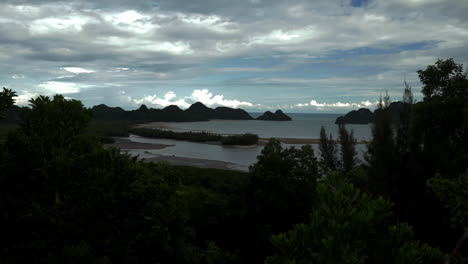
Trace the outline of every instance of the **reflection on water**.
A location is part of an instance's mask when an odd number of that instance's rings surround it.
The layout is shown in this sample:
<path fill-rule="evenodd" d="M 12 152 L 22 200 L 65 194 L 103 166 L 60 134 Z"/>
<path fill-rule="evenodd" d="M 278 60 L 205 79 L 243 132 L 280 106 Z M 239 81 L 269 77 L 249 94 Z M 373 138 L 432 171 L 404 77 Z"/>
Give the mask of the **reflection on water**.
<path fill-rule="evenodd" d="M 259 146 L 245 148 L 227 147 L 222 146 L 184 141 L 179 141 L 167 139 L 157 139 L 140 137 L 135 135 L 130 135 L 129 139 L 135 142 L 174 145 L 163 149 L 145 150 L 131 150 L 127 152 L 133 155 L 139 154 L 143 158 L 149 158 L 161 156 L 175 156 L 180 157 L 201 159 L 214 160 L 233 163 L 237 165 L 237 169 L 248 170 L 248 166 L 255 162 L 263 147 Z"/>
<path fill-rule="evenodd" d="M 204 131 L 221 134 L 236 134 L 251 133 L 256 134 L 263 138 L 277 137 L 278 138 L 319 138 L 321 125 L 325 127 L 327 133 L 331 133 L 336 138 L 338 134 L 338 126 L 334 123 L 339 114 L 288 114 L 294 119 L 291 121 L 270 121 L 248 120 L 216 120 L 201 122 L 179 122 L 167 123 L 171 130 L 182 131 Z M 353 130 L 356 139 L 361 140 L 370 139 L 370 125 L 347 125 L 347 128 Z"/>
<path fill-rule="evenodd" d="M 128 150 L 128 153 L 132 155 L 138 155 L 142 158 L 152 158 L 162 156 L 172 156 L 221 161 L 235 164 L 229 167 L 240 170 L 247 171 L 249 166 L 256 162 L 256 158 L 261 152 L 264 146 L 246 147 L 227 147 L 219 145 L 215 145 L 183 141 L 179 141 L 167 139 L 157 139 L 140 137 L 135 135 L 130 135 L 129 140 L 136 142 L 159 144 L 174 145 L 163 149 Z M 365 145 L 357 144 L 358 155 L 362 160 L 362 152 L 365 148 Z M 300 148 L 303 144 L 283 144 L 284 147 L 294 146 Z M 319 154 L 318 149 L 318 145 L 312 145 L 317 156 Z"/>

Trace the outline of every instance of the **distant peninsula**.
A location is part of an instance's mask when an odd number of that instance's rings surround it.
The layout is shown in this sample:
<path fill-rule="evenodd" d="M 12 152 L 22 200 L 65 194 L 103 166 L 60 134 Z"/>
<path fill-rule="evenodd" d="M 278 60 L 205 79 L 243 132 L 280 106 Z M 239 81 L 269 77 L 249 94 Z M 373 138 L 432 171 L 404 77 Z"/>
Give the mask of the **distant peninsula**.
<path fill-rule="evenodd" d="M 200 102 L 196 102 L 188 108 L 184 110 L 175 105 L 170 105 L 164 108 L 160 109 L 149 108 L 144 104 L 135 110 L 125 110 L 120 107 L 111 107 L 104 104 L 93 106 L 91 109 L 96 120 L 109 121 L 124 121 L 132 123 L 163 122 L 190 122 L 216 120 L 262 120 L 285 121 L 291 120 L 291 118 L 278 109 L 275 113 L 268 111 L 255 119 L 246 111 L 242 109 L 223 107 L 210 108 Z M 4 112 L 4 120 L 16 123 L 19 119 L 21 107 L 13 105 Z"/>
<path fill-rule="evenodd" d="M 271 111 L 266 111 L 265 113 L 260 116 L 255 119 L 257 120 L 276 121 L 291 121 L 292 119 L 288 115 L 284 114 L 281 110 L 277 110 L 275 113 L 269 112 Z"/>
<path fill-rule="evenodd" d="M 161 109 L 157 109 L 149 108 L 142 104 L 138 109 L 127 111 L 119 107 L 110 107 L 103 104 L 95 106 L 92 109 L 95 118 L 99 120 L 124 120 L 132 122 L 181 122 L 204 121 L 217 119 L 228 120 L 254 120 L 245 110 L 226 107 L 218 107 L 214 109 L 210 108 L 199 102 L 198 102 L 191 105 L 188 109 L 184 110 L 175 105 L 171 105 Z"/>
<path fill-rule="evenodd" d="M 335 122 L 335 124 L 365 124 L 374 123 L 376 113 L 381 110 L 377 109 L 373 112 L 366 108 L 361 108 L 358 110 L 353 110 L 347 113 L 346 115 L 338 117 Z M 392 102 L 389 106 L 388 110 L 392 121 L 397 121 L 399 118 L 401 110 L 403 107 L 404 103 L 400 101 Z"/>

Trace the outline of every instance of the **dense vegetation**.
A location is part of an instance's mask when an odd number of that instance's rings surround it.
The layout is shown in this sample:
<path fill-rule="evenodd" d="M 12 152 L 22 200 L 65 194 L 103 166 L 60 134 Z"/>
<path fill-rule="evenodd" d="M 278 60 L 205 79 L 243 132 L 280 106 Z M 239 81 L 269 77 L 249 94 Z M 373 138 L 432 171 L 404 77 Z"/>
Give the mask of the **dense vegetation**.
<path fill-rule="evenodd" d="M 418 72 L 423 84 L 424 101 L 414 105 L 410 86 L 406 86 L 403 100 L 406 104 L 397 123 L 390 121 L 387 110 L 390 100 L 387 96 L 381 102 L 373 129 L 373 136 L 363 161 L 356 160 L 354 133 L 340 126 L 339 144 L 322 129 L 318 156 L 311 147 L 285 148 L 275 139 L 270 140 L 248 173 L 220 170 L 144 163 L 117 150 L 103 148 L 99 138 L 85 132 L 92 118 L 92 112 L 76 100 L 67 100 L 58 94 L 52 98 L 42 96 L 31 100 L 29 108 L 24 108 L 18 128 L 11 132 L 0 146 L 0 263 L 354 263 L 467 263 L 468 211 L 468 105 L 468 80 L 460 65 L 450 59 L 440 61 Z M 13 92 L 5 89 L 0 95 L 0 111 L 13 104 Z"/>
<path fill-rule="evenodd" d="M 223 136 L 221 139 L 221 143 L 224 145 L 241 145 L 246 146 L 253 145 L 257 144 L 259 139 L 258 135 L 249 133 L 244 133 L 246 134 L 237 135 Z"/>
<path fill-rule="evenodd" d="M 129 132 L 140 136 L 152 138 L 163 138 L 170 139 L 191 141 L 196 142 L 220 142 L 224 145 L 253 145 L 257 144 L 259 139 L 258 135 L 248 133 L 240 135 L 225 136 L 213 133 L 203 132 L 195 132 L 191 131 L 185 132 L 178 132 L 169 130 L 153 128 L 131 128 Z"/>

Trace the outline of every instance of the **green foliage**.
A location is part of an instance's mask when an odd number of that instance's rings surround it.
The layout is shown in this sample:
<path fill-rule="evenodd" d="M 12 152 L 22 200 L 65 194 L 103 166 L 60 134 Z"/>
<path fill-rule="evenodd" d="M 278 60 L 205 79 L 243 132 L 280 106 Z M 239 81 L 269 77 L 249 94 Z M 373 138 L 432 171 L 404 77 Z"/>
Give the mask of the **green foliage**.
<path fill-rule="evenodd" d="M 10 89 L 6 89 L 4 86 L 3 91 L 0 92 L 0 113 L 4 111 L 6 109 L 14 104 L 15 102 L 14 98 L 17 94 L 13 91 Z M 0 117 L 2 117 L 1 114 Z"/>
<path fill-rule="evenodd" d="M 440 251 L 417 240 L 452 248 L 456 240 L 448 225 L 450 217 L 458 228 L 467 226 L 467 180 L 466 165 L 468 161 L 468 120 L 466 75 L 461 74 L 463 67 L 449 60 L 439 62 L 419 73 L 424 86 L 425 101 L 414 105 L 411 88 L 406 84 L 398 123 L 390 120 L 388 107 L 391 103 L 388 95 L 380 102 L 365 165 L 356 166 L 355 138 L 344 127 L 340 127 L 341 155 L 345 176 L 329 173 L 340 167 L 336 158 L 337 146 L 322 128 L 320 145 L 321 159 L 318 163 L 311 146 L 284 149 L 279 141 L 271 139 L 248 173 L 171 165 L 167 163 L 147 164 L 113 149 L 104 149 L 101 144 L 104 137 L 128 135 L 127 124 L 122 122 L 90 122 L 91 114 L 79 101 L 68 100 L 58 95 L 52 98 L 42 96 L 32 100 L 30 107 L 23 109 L 19 129 L 9 134 L 4 144 L 0 144 L 0 263 L 259 263 L 267 257 L 266 263 L 442 263 L 444 259 Z M 259 138 L 255 135 L 228 137 L 205 133 L 178 133 L 169 131 L 134 128 L 140 135 L 199 141 L 223 141 L 228 144 L 250 144 Z M 0 94 L 0 111 L 12 103 L 13 91 L 4 89 Z M 452 257 L 463 250 L 458 242 L 447 261 L 462 260 Z M 443 209 L 435 196 L 443 202 L 447 209 Z M 150 111 L 141 107 L 137 114 Z M 390 211 L 393 202 L 395 213 Z"/>
<path fill-rule="evenodd" d="M 415 117 L 414 114 L 414 101 L 413 94 L 411 88 L 408 83 L 405 82 L 405 86 L 402 101 L 403 102 L 402 107 L 400 111 L 400 116 L 397 123 L 396 132 L 396 137 L 395 141 L 397 155 L 406 158 L 405 154 L 411 151 L 415 151 L 417 147 L 417 144 L 415 144 L 414 136 L 412 132 Z"/>
<path fill-rule="evenodd" d="M 441 98 L 453 98 L 458 97 L 467 98 L 468 94 L 468 82 L 466 74 L 463 73 L 463 65 L 455 63 L 455 61 L 451 58 L 446 60 L 438 59 L 435 65 L 428 65 L 425 70 L 418 70 L 418 74 L 420 79 L 423 84 L 422 92 L 425 96 L 424 100 L 430 100 L 438 97 Z"/>
<path fill-rule="evenodd" d="M 90 110 L 83 107 L 82 102 L 75 100 L 67 100 L 61 95 L 55 95 L 52 99 L 45 96 L 40 96 L 30 100 L 30 108 L 26 108 L 22 109 L 20 127 L 23 133 L 37 141 L 41 148 L 60 147 L 64 147 L 70 144 L 71 140 L 83 130 L 92 118 L 92 114 Z"/>
<path fill-rule="evenodd" d="M 259 139 L 258 135 L 249 133 L 245 133 L 247 134 L 238 135 L 224 136 L 221 139 L 221 143 L 224 145 L 245 145 L 243 146 L 253 145 L 257 144 Z"/>
<path fill-rule="evenodd" d="M 369 167 L 369 173 L 370 185 L 374 192 L 385 197 L 391 196 L 395 191 L 395 183 L 392 177 L 392 171 L 394 163 L 394 150 L 395 146 L 394 137 L 394 132 L 388 111 L 388 97 L 384 102 L 380 99 L 378 111 L 375 112 L 375 122 L 372 128 L 372 139 L 367 146 L 366 160 Z"/>
<path fill-rule="evenodd" d="M 224 264 L 235 263 L 239 263 L 238 257 L 235 255 L 227 251 L 222 249 L 216 245 L 217 244 L 213 242 L 209 242 L 206 249 L 203 253 L 203 263 L 210 264 Z"/>
<path fill-rule="evenodd" d="M 344 124 L 339 124 L 339 137 L 340 143 L 342 171 L 346 173 L 350 172 L 357 164 L 357 160 L 356 155 L 357 155 L 355 147 L 357 141 L 354 137 L 354 133 L 352 130 L 349 133 Z"/>
<path fill-rule="evenodd" d="M 0 121 L 0 142 L 4 141 L 6 139 L 7 135 L 13 131 L 18 128 L 18 126 L 17 124 L 8 122 Z"/>
<path fill-rule="evenodd" d="M 123 121 L 112 121 L 96 120 L 92 120 L 87 126 L 84 131 L 84 133 L 89 135 L 96 136 L 100 138 L 102 143 L 106 144 L 109 143 L 113 143 L 112 137 L 128 137 L 129 133 L 129 126 L 127 122 Z"/>
<path fill-rule="evenodd" d="M 428 185 L 432 191 L 436 194 L 437 198 L 443 202 L 447 208 L 451 211 L 453 223 L 460 227 L 468 228 L 468 169 L 464 174 L 458 177 L 454 178 L 448 178 L 438 175 L 428 181 Z"/>
<path fill-rule="evenodd" d="M 248 133 L 241 135 L 222 136 L 222 135 L 205 132 L 178 132 L 167 130 L 162 129 L 144 128 L 131 128 L 129 132 L 143 137 L 158 138 L 163 138 L 179 140 L 184 140 L 198 142 L 220 142 L 224 145 L 252 145 L 257 144 L 258 140 L 258 135 Z"/>
<path fill-rule="evenodd" d="M 277 251 L 277 255 L 268 257 L 264 263 L 399 263 L 436 263 L 443 260 L 442 254 L 437 250 L 410 240 L 412 236 L 411 228 L 404 224 L 391 226 L 387 228 L 391 214 L 391 203 L 381 198 L 376 199 L 356 188 L 339 175 L 333 174 L 318 185 L 317 191 L 318 203 L 312 212 L 310 224 L 298 224 L 290 231 L 272 237 L 272 242 Z"/>
<path fill-rule="evenodd" d="M 331 134 L 331 132 L 328 138 L 324 127 L 322 125 L 320 132 L 320 139 L 319 143 L 320 157 L 319 165 L 322 175 L 329 175 L 332 171 L 336 171 L 339 166 L 337 156 L 337 146 Z"/>
<path fill-rule="evenodd" d="M 214 134 L 205 132 L 176 132 L 168 130 L 161 129 L 141 128 L 131 128 L 129 132 L 143 137 L 158 138 L 163 138 L 180 140 L 184 140 L 198 142 L 217 141 L 221 141 L 221 135 Z"/>
<path fill-rule="evenodd" d="M 269 251 L 270 246 L 267 242 L 270 234 L 284 231 L 292 227 L 293 224 L 305 221 L 314 203 L 315 193 L 315 188 L 318 176 L 318 165 L 312 148 L 309 144 L 299 149 L 294 148 L 294 147 L 283 149 L 280 142 L 275 139 L 271 139 L 257 158 L 257 163 L 250 167 L 250 180 L 247 191 L 247 203 L 248 207 L 247 218 L 249 229 L 249 233 L 253 234 L 254 239 L 249 240 L 250 250 L 256 250 L 249 253 L 258 257 Z"/>

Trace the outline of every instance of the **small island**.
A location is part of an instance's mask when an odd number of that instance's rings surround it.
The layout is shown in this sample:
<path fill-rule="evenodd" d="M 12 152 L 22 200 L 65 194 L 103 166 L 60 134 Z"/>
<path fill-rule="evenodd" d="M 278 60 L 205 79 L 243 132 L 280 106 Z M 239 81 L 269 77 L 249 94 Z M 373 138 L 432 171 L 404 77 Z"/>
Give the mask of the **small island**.
<path fill-rule="evenodd" d="M 266 111 L 265 113 L 260 116 L 256 118 L 256 120 L 275 121 L 291 121 L 292 119 L 288 115 L 284 114 L 281 110 L 277 110 L 275 113 L 269 112 L 271 111 Z"/>

